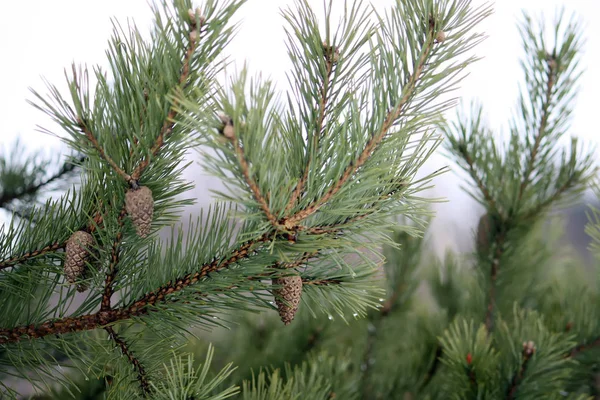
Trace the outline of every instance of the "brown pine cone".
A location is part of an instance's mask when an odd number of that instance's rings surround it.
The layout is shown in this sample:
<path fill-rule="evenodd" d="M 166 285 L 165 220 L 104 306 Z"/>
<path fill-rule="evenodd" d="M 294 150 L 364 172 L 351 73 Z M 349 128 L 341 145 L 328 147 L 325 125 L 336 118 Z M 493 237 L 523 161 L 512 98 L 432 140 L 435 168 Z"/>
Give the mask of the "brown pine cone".
<path fill-rule="evenodd" d="M 130 215 L 132 222 L 136 229 L 138 236 L 145 237 L 150 233 L 152 218 L 153 220 L 154 203 L 151 190 L 148 187 L 142 186 L 137 189 L 130 189 L 126 194 L 125 202 L 126 212 Z"/>
<path fill-rule="evenodd" d="M 66 256 L 64 266 L 64 272 L 68 282 L 72 285 L 83 276 L 86 266 L 86 261 L 88 260 L 93 242 L 93 238 L 89 233 L 82 231 L 78 231 L 73 233 L 66 243 Z M 81 286 L 82 290 L 85 286 Z"/>
<path fill-rule="evenodd" d="M 298 309 L 302 292 L 302 280 L 300 276 L 296 275 L 294 276 L 290 276 L 279 278 L 273 280 L 273 285 L 281 286 L 282 287 L 273 291 L 281 320 L 286 325 L 291 323 Z"/>

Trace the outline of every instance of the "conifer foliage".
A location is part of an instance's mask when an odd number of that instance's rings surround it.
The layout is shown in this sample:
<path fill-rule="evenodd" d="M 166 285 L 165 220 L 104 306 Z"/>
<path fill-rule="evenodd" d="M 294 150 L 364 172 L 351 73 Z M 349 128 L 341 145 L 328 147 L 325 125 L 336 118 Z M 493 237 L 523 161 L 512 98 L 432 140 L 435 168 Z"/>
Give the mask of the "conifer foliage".
<path fill-rule="evenodd" d="M 376 307 L 381 293 L 373 279 L 380 261 L 377 249 L 387 242 L 393 216 L 401 214 L 423 226 L 427 203 L 417 195 L 437 173 L 416 180 L 415 174 L 441 141 L 432 128 L 440 121 L 440 113 L 454 104 L 440 96 L 454 89 L 475 57 L 465 56 L 483 37 L 472 28 L 490 13 L 489 7 L 473 8 L 468 0 L 401 0 L 383 13 L 360 1 L 344 4 L 342 22 L 334 28 L 330 11 L 333 1 L 326 5 L 323 30 L 314 11 L 302 0 L 283 13 L 287 29 L 290 91 L 280 96 L 271 82 L 251 77 L 245 69 L 223 86 L 216 80 L 225 64 L 220 56 L 236 28 L 229 22 L 244 1 L 205 1 L 197 7 L 187 0 L 164 1 L 154 5 L 154 28 L 148 41 L 133 27 L 124 28 L 116 22 L 107 52 L 108 70 L 73 65 L 67 75 L 67 94 L 48 82 L 46 94 L 35 92 L 34 106 L 51 116 L 61 130 L 56 131 L 81 158 L 81 185 L 31 211 L 32 219 L 15 219 L 0 235 L 0 344 L 3 374 L 24 378 L 44 392 L 63 382 L 69 395 L 76 397 L 79 387 L 67 384 L 76 370 L 87 379 L 104 381 L 108 398 L 229 398 L 242 389 L 246 398 L 276 398 L 277 386 L 270 392 L 249 384 L 240 388 L 222 386 L 232 371 L 230 365 L 208 377 L 212 349 L 201 368 L 183 351 L 190 329 L 229 325 L 235 310 L 279 309 L 285 323 L 291 322 L 297 307 L 318 315 L 363 316 Z M 176 224 L 180 208 L 193 202 L 184 195 L 192 185 L 181 178 L 186 150 L 199 149 L 205 168 L 222 179 L 229 190 L 185 232 L 175 229 L 171 240 L 163 243 L 157 236 L 158 229 Z M 320 386 L 312 385 L 308 365 L 298 373 L 310 397 Z M 18 396 L 14 388 L 3 383 L 6 396 Z"/>

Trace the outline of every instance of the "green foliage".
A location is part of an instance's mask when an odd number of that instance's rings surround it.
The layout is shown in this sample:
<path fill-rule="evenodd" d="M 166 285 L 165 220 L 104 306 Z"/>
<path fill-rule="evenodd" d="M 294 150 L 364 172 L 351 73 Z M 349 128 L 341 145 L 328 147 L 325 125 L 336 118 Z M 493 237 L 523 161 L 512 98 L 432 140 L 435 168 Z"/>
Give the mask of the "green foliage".
<path fill-rule="evenodd" d="M 323 313 L 338 324 L 366 315 L 373 324 L 383 292 L 375 279 L 382 263 L 380 247 L 391 243 L 392 217 L 401 214 L 411 223 L 399 230 L 419 236 L 430 213 L 420 194 L 441 171 L 416 179 L 417 172 L 442 140 L 432 129 L 453 102 L 440 96 L 456 88 L 475 57 L 465 56 L 483 37 L 472 28 L 491 13 L 489 7 L 473 8 L 468 0 L 415 1 L 399 2 L 381 15 L 362 2 L 345 5 L 340 27 L 332 25 L 330 1 L 322 24 L 305 0 L 282 13 L 287 24 L 288 54 L 293 65 L 289 75 L 292 91 L 282 96 L 269 81 L 250 78 L 246 68 L 222 86 L 215 80 L 225 64 L 219 56 L 236 29 L 229 22 L 244 0 L 207 0 L 197 11 L 189 0 L 154 3 L 154 26 L 148 42 L 134 25 L 124 28 L 117 21 L 107 50 L 108 70 L 73 65 L 66 75 L 69 90 L 66 95 L 47 82 L 48 96 L 34 91 L 33 105 L 53 119 L 56 133 L 81 157 L 81 185 L 44 206 L 32 208 L 35 224 L 13 220 L 0 238 L 3 259 L 0 263 L 0 362 L 4 373 L 29 381 L 34 388 L 76 398 L 86 392 L 105 389 L 106 398 L 228 398 L 236 393 L 234 378 L 248 378 L 248 372 L 236 375 L 229 364 L 210 374 L 211 348 L 202 367 L 180 354 L 190 335 L 200 329 L 227 327 L 240 320 L 239 311 L 274 311 L 272 279 L 296 273 L 303 281 L 301 312 L 311 326 Z M 356 360 L 320 355 L 301 364 L 261 373 L 246 386 L 243 396 L 286 398 L 356 398 L 362 371 L 352 368 Z M 220 193 L 221 201 L 190 222 L 186 233 L 176 226 L 181 208 L 194 202 L 184 197 L 192 184 L 183 180 L 184 156 L 192 147 L 204 155 L 204 168 L 222 179 L 228 190 Z M 67 240 L 76 230 L 90 233 L 94 244 L 87 251 L 86 274 L 78 278 L 79 295 L 65 279 L 62 268 Z M 150 235 L 139 238 L 125 202 L 126 194 L 143 185 L 151 190 L 154 204 Z M 395 286 L 417 274 L 408 263 L 405 271 L 393 277 Z M 408 312 L 408 297 L 401 296 L 390 303 L 399 312 Z M 156 233 L 167 226 L 173 232 L 170 239 L 162 242 Z M 446 41 L 437 40 L 440 31 L 449 31 Z M 71 381 L 82 377 L 94 387 Z M 5 382 L 7 395 L 17 396 Z M 417 284 L 411 284 L 409 293 L 416 293 Z"/>

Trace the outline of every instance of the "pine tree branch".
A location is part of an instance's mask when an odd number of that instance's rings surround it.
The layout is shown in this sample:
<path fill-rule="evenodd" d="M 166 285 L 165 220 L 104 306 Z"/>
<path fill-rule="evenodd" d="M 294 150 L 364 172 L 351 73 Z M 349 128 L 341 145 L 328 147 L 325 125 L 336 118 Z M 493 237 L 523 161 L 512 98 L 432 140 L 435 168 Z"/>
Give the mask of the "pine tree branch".
<path fill-rule="evenodd" d="M 471 177 L 483 195 L 485 200 L 488 204 L 492 211 L 499 211 L 497 207 L 496 202 L 480 176 L 477 173 L 475 166 L 475 161 L 469 153 L 464 145 L 460 145 L 459 150 L 463 157 L 469 168 L 469 173 Z"/>
<path fill-rule="evenodd" d="M 189 44 L 183 60 L 179 81 L 179 87 L 182 88 L 186 86 L 190 73 L 190 69 L 191 59 L 196 48 L 200 30 L 203 26 L 205 22 L 205 18 L 200 16 L 198 25 L 196 18 L 190 19 Z M 156 156 L 164 144 L 165 138 L 170 135 L 173 130 L 175 123 L 175 119 L 178 114 L 176 110 L 179 103 L 178 99 L 174 99 L 170 109 L 163 123 L 162 127 L 156 140 L 150 151 L 152 156 Z M 150 158 L 146 157 L 137 166 L 131 176 L 134 182 L 137 182 L 143 172 L 150 164 Z"/>
<path fill-rule="evenodd" d="M 363 166 L 399 117 L 413 95 L 418 82 L 425 67 L 434 42 L 435 33 L 433 24 L 430 24 L 425 45 L 417 62 L 413 73 L 409 78 L 407 83 L 403 89 L 403 95 L 395 108 L 388 112 L 381 129 L 373 134 L 358 158 L 347 166 L 342 175 L 329 189 L 322 197 L 314 201 L 304 209 L 284 220 L 284 225 L 289 228 L 297 226 L 301 222 L 316 212 L 336 194 L 341 190 L 345 183 L 356 173 L 359 168 Z"/>
<path fill-rule="evenodd" d="M 71 172 L 75 169 L 76 165 L 77 164 L 65 162 L 59 171 L 52 175 L 48 178 L 34 185 L 31 185 L 24 188 L 21 191 L 13 193 L 4 193 L 0 198 L 0 207 L 5 207 L 6 204 L 12 201 L 20 198 L 24 196 L 29 196 L 35 194 L 46 186 L 57 180 L 61 178 L 65 175 Z M 78 158 L 81 163 L 87 158 L 84 155 Z"/>
<path fill-rule="evenodd" d="M 498 233 L 495 238 L 495 245 L 496 247 L 493 259 L 491 265 L 490 279 L 488 297 L 488 302 L 486 314 L 485 324 L 488 334 L 491 334 L 493 327 L 493 322 L 495 306 L 496 301 L 495 296 L 496 282 L 498 274 L 500 261 L 504 251 L 505 233 Z"/>
<path fill-rule="evenodd" d="M 417 393 L 423 390 L 431 381 L 437 372 L 441 364 L 441 359 L 443 351 L 441 346 L 439 343 L 436 345 L 436 349 L 434 359 L 424 377 L 423 381 L 419 385 L 418 390 L 417 388 Z"/>
<path fill-rule="evenodd" d="M 0 270 L 2 270 L 27 261 L 38 256 L 64 248 L 66 242 L 60 243 L 56 242 L 39 249 L 17 256 L 14 256 L 4 260 L 0 261 Z"/>
<path fill-rule="evenodd" d="M 521 363 L 519 369 L 516 374 L 512 377 L 511 383 L 507 391 L 507 399 L 510 400 L 515 399 L 519 386 L 521 383 L 528 364 L 531 358 L 535 352 L 535 347 L 533 342 L 529 341 L 523 343 L 522 357 Z"/>
<path fill-rule="evenodd" d="M 334 64 L 334 49 L 325 43 L 324 45 L 324 49 L 326 53 L 326 71 L 321 88 L 321 95 L 318 106 L 319 110 L 319 115 L 315 132 L 313 134 L 313 145 L 307 149 L 307 160 L 303 174 L 296 187 L 285 209 L 285 215 L 287 215 L 295 205 L 301 194 L 307 181 L 313 159 L 312 158 L 312 151 L 318 151 L 320 141 L 324 133 L 323 131 L 327 105 L 329 100 L 329 87 Z"/>
<path fill-rule="evenodd" d="M 127 182 L 129 183 L 133 181 L 131 176 L 118 166 L 112 158 L 107 155 L 103 148 L 99 143 L 97 139 L 86 123 L 82 116 L 78 115 L 76 121 L 77 125 L 85 135 L 90 142 L 94 147 L 102 159 L 103 158 L 111 167 L 111 168 Z"/>
<path fill-rule="evenodd" d="M 277 229 L 282 228 L 276 216 L 272 212 L 256 181 L 252 177 L 250 171 L 250 167 L 246 158 L 244 150 L 240 144 L 238 138 L 237 133 L 233 127 L 232 121 L 230 119 L 227 121 L 228 127 L 232 128 L 229 138 L 234 148 L 243 177 L 251 191 L 255 200 L 257 201 L 260 207 L 271 224 Z"/>
<path fill-rule="evenodd" d="M 19 341 L 25 339 L 39 338 L 44 336 L 70 333 L 91 330 L 116 322 L 121 321 L 148 314 L 152 310 L 149 306 L 169 302 L 167 296 L 184 289 L 196 283 L 210 273 L 222 270 L 239 261 L 248 257 L 252 254 L 252 247 L 270 240 L 270 235 L 264 234 L 259 238 L 246 242 L 233 251 L 227 259 L 222 261 L 216 260 L 204 265 L 196 272 L 188 274 L 181 278 L 167 283 L 154 291 L 145 294 L 128 306 L 117 309 L 101 310 L 97 312 L 76 317 L 67 317 L 55 320 L 47 321 L 38 325 L 31 325 L 8 328 L 0 328 L 0 345 Z"/>
<path fill-rule="evenodd" d="M 61 242 L 57 242 L 47 245 L 42 248 L 27 252 L 21 255 L 12 256 L 6 259 L 0 261 L 0 270 L 8 268 L 20 263 L 23 263 L 35 257 L 62 249 L 64 249 L 66 245 L 66 241 Z M 83 230 L 89 233 L 93 233 L 102 222 L 103 218 L 102 214 L 98 211 L 95 216 L 92 223 L 86 226 L 84 226 L 76 230 Z"/>
<path fill-rule="evenodd" d="M 568 353 L 567 357 L 573 358 L 575 357 L 582 352 L 589 350 L 593 348 L 600 347 L 600 337 L 598 337 L 589 343 L 582 343 L 577 345 Z"/>
<path fill-rule="evenodd" d="M 548 70 L 547 71 L 547 82 L 544 101 L 542 106 L 542 110 L 539 129 L 536 135 L 533 146 L 531 149 L 528 161 L 519 190 L 518 199 L 520 202 L 526 188 L 530 182 L 531 174 L 533 173 L 535 161 L 541 145 L 541 141 L 546 133 L 546 129 L 550 113 L 550 106 L 552 101 L 552 97 L 556 74 L 556 61 L 554 57 L 549 55 L 547 61 Z"/>
<path fill-rule="evenodd" d="M 111 298 L 114 293 L 114 289 L 113 285 L 118 271 L 120 245 L 122 240 L 124 219 L 127 213 L 124 207 L 118 217 L 118 231 L 113 242 L 111 252 L 111 258 L 108 270 L 105 279 L 104 290 L 101 303 L 101 311 L 105 311 L 111 309 Z"/>
<path fill-rule="evenodd" d="M 103 328 L 108 332 L 109 336 L 115 343 L 120 349 L 122 353 L 128 360 L 133 366 L 137 373 L 137 379 L 139 382 L 140 388 L 142 393 L 142 397 L 146 398 L 150 391 L 150 386 L 145 369 L 140 361 L 133 353 L 129 348 L 125 340 L 120 337 L 114 330 L 112 326 L 108 326 Z"/>

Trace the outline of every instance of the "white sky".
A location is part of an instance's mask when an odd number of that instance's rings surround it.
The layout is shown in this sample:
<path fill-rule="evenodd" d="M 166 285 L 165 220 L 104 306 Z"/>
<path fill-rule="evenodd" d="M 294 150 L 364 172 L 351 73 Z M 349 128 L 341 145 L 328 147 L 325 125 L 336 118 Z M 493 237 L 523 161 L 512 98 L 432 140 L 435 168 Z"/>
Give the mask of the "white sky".
<path fill-rule="evenodd" d="M 45 90 L 40 75 L 61 87 L 64 82 L 63 68 L 68 67 L 71 62 L 106 65 L 104 51 L 111 32 L 110 18 L 114 16 L 122 21 L 131 16 L 142 30 L 150 25 L 151 17 L 146 0 L 29 0 L 25 1 L 5 1 L 0 7 L 0 51 L 2 62 L 0 66 L 0 144 L 10 143 L 18 134 L 30 148 L 42 148 L 50 152 L 64 152 L 65 148 L 58 139 L 35 131 L 36 124 L 54 128 L 43 114 L 25 102 L 33 97 L 28 90 L 30 86 L 45 94 Z M 516 99 L 520 71 L 518 61 L 520 42 L 515 22 L 523 9 L 536 13 L 543 11 L 550 23 L 556 9 L 562 6 L 578 14 L 584 22 L 586 42 L 582 65 L 587 71 L 581 81 L 581 89 L 574 115 L 572 133 L 590 142 L 600 143 L 600 131 L 596 118 L 599 104 L 600 80 L 594 73 L 600 64 L 600 35 L 593 30 L 600 19 L 600 0 L 497 0 L 494 15 L 479 27 L 490 36 L 476 51 L 485 59 L 470 67 L 471 74 L 463 84 L 460 94 L 464 99 L 478 98 L 485 105 L 490 125 L 499 130 L 505 126 Z M 240 10 L 239 16 L 243 21 L 240 31 L 228 51 L 240 66 L 245 59 L 254 73 L 259 71 L 279 82 L 285 83 L 286 59 L 283 30 L 283 20 L 279 14 L 279 8 L 292 3 L 291 0 L 251 0 Z M 435 225 L 446 226 L 461 223 L 455 219 L 464 212 L 472 221 L 472 203 L 457 188 L 457 178 L 450 173 L 436 181 L 437 194 L 450 198 L 450 203 L 437 207 L 441 214 L 453 214 L 451 219 L 442 219 Z M 433 169 L 448 162 L 439 156 L 429 167 Z M 309 0 L 318 13 L 322 10 L 322 0 Z M 389 5 L 392 0 L 372 0 L 377 5 Z M 484 0 L 474 0 L 474 4 L 482 4 Z M 207 190 L 197 190 L 199 196 Z"/>

